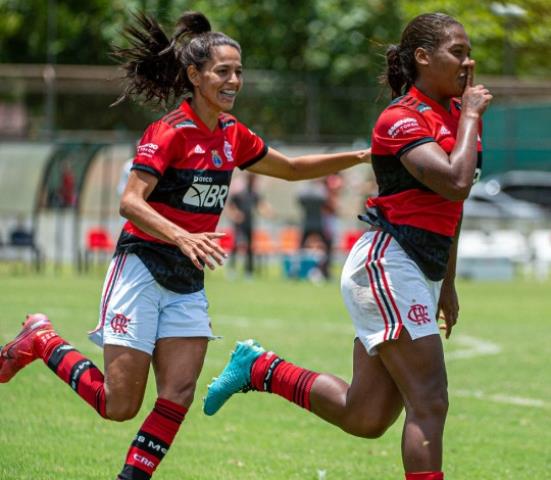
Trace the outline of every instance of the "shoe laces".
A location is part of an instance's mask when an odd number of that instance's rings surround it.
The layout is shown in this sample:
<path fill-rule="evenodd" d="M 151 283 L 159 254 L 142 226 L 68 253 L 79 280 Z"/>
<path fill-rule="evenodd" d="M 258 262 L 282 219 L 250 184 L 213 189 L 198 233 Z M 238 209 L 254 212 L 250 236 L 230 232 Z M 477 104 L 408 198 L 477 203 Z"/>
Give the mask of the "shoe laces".
<path fill-rule="evenodd" d="M 240 391 L 243 393 L 246 393 L 250 391 L 255 390 L 255 389 L 251 383 L 249 383 L 243 387 Z"/>

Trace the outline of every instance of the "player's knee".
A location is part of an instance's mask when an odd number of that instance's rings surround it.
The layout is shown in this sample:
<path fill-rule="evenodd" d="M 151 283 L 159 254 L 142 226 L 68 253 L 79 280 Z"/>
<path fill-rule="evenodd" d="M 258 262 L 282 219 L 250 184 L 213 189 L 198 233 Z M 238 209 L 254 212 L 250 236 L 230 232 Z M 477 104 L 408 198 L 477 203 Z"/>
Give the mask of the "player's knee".
<path fill-rule="evenodd" d="M 107 404 L 106 413 L 107 417 L 111 420 L 118 422 L 122 422 L 133 419 L 138 413 L 140 408 L 140 404 L 125 403 L 127 404 L 111 405 Z"/>
<path fill-rule="evenodd" d="M 447 392 L 446 389 L 442 389 L 433 392 L 429 392 L 425 395 L 419 398 L 409 406 L 410 408 L 417 417 L 445 418 L 447 414 L 449 405 Z"/>
<path fill-rule="evenodd" d="M 196 386 L 196 381 L 187 381 L 173 385 L 165 386 L 159 390 L 159 397 L 160 397 L 188 408 L 193 403 Z"/>
<path fill-rule="evenodd" d="M 382 418 L 366 418 L 362 419 L 357 417 L 352 418 L 347 418 L 341 426 L 344 431 L 352 435 L 364 438 L 374 439 L 380 437 L 385 433 L 392 423 Z"/>

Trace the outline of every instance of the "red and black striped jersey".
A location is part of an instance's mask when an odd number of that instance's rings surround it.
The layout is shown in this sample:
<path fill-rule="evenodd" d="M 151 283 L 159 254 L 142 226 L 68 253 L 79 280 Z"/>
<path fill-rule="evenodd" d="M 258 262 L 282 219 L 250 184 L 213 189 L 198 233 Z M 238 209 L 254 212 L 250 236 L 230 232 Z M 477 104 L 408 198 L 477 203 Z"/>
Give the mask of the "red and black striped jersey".
<path fill-rule="evenodd" d="M 455 145 L 461 110 L 461 99 L 451 99 L 449 111 L 413 86 L 407 94 L 393 101 L 380 115 L 374 127 L 372 135 L 372 163 L 379 189 L 379 196 L 367 199 L 366 208 L 377 215 L 419 265 L 429 278 L 441 277 L 445 273 L 451 240 L 455 233 L 462 214 L 462 201 L 450 201 L 427 187 L 410 174 L 400 160 L 401 155 L 420 145 L 430 142 L 436 142 L 447 154 L 451 153 Z M 482 161 L 482 147 L 479 133 L 477 146 L 478 162 L 474 181 L 479 177 Z"/>
<path fill-rule="evenodd" d="M 266 155 L 267 147 L 264 141 L 231 115 L 224 113 L 220 114 L 216 128 L 212 132 L 193 111 L 188 101 L 183 101 L 179 107 L 152 124 L 147 128 L 138 146 L 132 169 L 146 172 L 158 178 L 158 183 L 147 200 L 148 204 L 167 219 L 191 233 L 214 232 L 228 195 L 233 170 L 236 166 L 241 169 L 247 168 Z M 144 232 L 128 220 L 124 226 L 118 245 L 119 249 L 137 253 L 159 283 L 172 290 L 187 293 L 202 288 L 202 274 L 177 247 L 168 244 Z"/>

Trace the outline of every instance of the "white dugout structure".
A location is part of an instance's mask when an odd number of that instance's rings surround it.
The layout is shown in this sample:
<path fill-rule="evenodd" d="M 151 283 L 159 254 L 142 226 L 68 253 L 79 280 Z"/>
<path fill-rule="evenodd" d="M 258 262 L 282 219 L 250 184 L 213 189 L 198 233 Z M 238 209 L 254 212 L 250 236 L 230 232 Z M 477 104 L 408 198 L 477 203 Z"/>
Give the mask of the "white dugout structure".
<path fill-rule="evenodd" d="M 94 226 L 100 226 L 115 236 L 121 225 L 117 212 L 118 200 L 116 190 L 122 168 L 130 156 L 133 145 L 74 142 L 52 143 L 6 142 L 0 144 L 0 260 L 29 259 L 25 250 L 32 251 L 30 243 L 40 252 L 41 262 L 53 263 L 58 267 L 69 262 L 79 266 L 83 257 L 85 232 Z M 17 232 L 29 236 L 18 237 Z M 17 238 L 24 238 L 20 243 Z"/>
<path fill-rule="evenodd" d="M 38 269 L 42 265 L 53 265 L 57 268 L 70 263 L 82 269 L 86 251 L 86 233 L 97 226 L 116 240 L 123 222 L 118 213 L 120 182 L 125 166 L 134 153 L 134 143 L 96 143 L 72 141 L 68 142 L 0 142 L 0 262 L 19 260 L 31 263 Z M 483 229 L 465 221 L 459 247 L 458 275 L 475 280 L 510 280 L 520 273 L 533 275 L 543 280 L 551 275 L 551 231 L 548 224 L 525 226 L 487 223 Z M 262 177 L 259 183 L 260 192 L 272 205 L 277 214 L 274 220 L 259 219 L 258 226 L 275 235 L 282 227 L 299 224 L 300 213 L 296 201 L 302 183 L 293 183 Z M 356 219 L 364 200 L 366 179 L 372 178 L 370 166 L 366 165 L 343 172 L 345 187 L 340 198 L 341 210 L 339 230 L 341 234 L 348 229 L 362 229 L 362 224 Z M 306 147 L 277 147 L 289 155 L 299 155 L 317 151 L 330 150 L 319 145 Z M 235 170 L 232 189 L 240 187 L 242 172 Z M 14 245 L 14 232 L 25 232 L 22 243 Z M 222 215 L 220 229 L 228 226 L 228 220 Z"/>

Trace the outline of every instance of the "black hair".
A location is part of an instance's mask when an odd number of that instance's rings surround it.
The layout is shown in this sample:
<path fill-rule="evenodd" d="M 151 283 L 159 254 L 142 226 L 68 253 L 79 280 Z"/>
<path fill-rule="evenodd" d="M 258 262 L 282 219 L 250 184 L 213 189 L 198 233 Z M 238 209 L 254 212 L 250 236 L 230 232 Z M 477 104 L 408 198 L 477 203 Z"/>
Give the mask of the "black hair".
<path fill-rule="evenodd" d="M 209 20 L 201 12 L 186 12 L 179 18 L 173 35 L 169 37 L 155 18 L 150 15 L 141 12 L 133 15 L 133 21 L 125 29 L 123 34 L 129 43 L 128 48 L 114 47 L 111 55 L 121 64 L 124 74 L 125 87 L 123 92 L 113 105 L 116 105 L 128 98 L 139 98 L 142 102 L 165 106 L 182 97 L 193 94 L 193 85 L 187 76 L 187 66 L 194 65 L 199 71 L 211 57 L 211 48 L 219 46 L 229 45 L 241 52 L 241 48 L 237 42 L 223 33 L 212 31 Z"/>
<path fill-rule="evenodd" d="M 430 13 L 417 16 L 407 25 L 402 33 L 400 43 L 396 45 L 390 45 L 386 53 L 386 60 L 387 66 L 381 80 L 390 86 L 393 99 L 405 94 L 414 83 L 417 77 L 417 71 L 415 59 L 415 52 L 417 48 L 423 48 L 429 52 L 433 52 L 447 37 L 450 25 L 462 25 L 451 16 L 441 13 Z"/>

